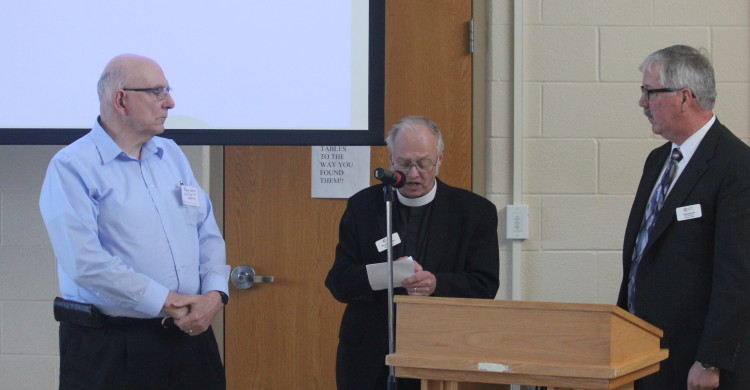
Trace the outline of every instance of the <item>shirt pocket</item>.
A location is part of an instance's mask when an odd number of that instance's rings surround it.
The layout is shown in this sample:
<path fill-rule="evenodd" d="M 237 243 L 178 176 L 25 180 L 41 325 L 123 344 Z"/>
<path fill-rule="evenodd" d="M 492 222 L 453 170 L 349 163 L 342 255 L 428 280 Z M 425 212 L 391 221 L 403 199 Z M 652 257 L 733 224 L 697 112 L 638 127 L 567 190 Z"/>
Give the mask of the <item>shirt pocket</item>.
<path fill-rule="evenodd" d="M 182 210 L 185 220 L 188 225 L 193 227 L 197 226 L 198 214 L 198 207 L 195 206 L 183 205 Z"/>

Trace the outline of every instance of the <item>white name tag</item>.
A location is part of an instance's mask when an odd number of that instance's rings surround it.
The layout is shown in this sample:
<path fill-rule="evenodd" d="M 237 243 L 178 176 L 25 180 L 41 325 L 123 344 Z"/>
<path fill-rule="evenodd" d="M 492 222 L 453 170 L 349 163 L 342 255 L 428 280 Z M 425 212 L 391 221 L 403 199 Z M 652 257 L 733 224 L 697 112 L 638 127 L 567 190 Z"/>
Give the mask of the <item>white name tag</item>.
<path fill-rule="evenodd" d="M 181 190 L 182 200 L 183 206 L 190 206 L 199 207 L 199 193 L 197 187 L 185 185 L 181 185 Z"/>
<path fill-rule="evenodd" d="M 677 208 L 676 211 L 676 216 L 678 221 L 682 221 L 687 220 L 694 219 L 702 217 L 702 212 L 700 204 L 696 204 Z"/>
<path fill-rule="evenodd" d="M 379 252 L 384 252 L 387 248 L 387 237 L 385 237 L 375 242 L 377 248 Z M 400 237 L 397 233 L 393 233 L 392 236 L 392 245 L 395 246 L 401 242 Z"/>

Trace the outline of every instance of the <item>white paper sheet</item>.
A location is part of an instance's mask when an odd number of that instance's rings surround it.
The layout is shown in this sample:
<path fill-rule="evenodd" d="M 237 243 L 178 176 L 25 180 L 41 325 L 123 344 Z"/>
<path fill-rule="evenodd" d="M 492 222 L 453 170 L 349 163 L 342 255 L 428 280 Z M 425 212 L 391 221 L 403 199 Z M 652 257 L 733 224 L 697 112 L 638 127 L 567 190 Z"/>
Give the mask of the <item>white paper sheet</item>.
<path fill-rule="evenodd" d="M 367 269 L 368 279 L 371 286 L 374 291 L 386 289 L 388 283 L 387 262 L 382 263 L 368 264 Z M 412 276 L 414 273 L 414 261 L 411 256 L 406 259 L 393 262 L 393 287 L 402 287 L 402 281 L 406 278 Z"/>

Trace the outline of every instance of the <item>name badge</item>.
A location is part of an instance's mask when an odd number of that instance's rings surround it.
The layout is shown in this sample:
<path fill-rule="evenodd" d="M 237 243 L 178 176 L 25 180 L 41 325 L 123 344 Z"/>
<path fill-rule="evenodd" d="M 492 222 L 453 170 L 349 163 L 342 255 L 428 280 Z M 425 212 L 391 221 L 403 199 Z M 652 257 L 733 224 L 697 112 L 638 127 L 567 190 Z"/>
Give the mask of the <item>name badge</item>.
<path fill-rule="evenodd" d="M 375 244 L 379 252 L 384 252 L 387 248 L 387 237 L 385 237 L 375 242 Z M 392 245 L 395 246 L 400 243 L 401 243 L 400 237 L 397 232 L 392 234 Z"/>
<path fill-rule="evenodd" d="M 181 185 L 181 190 L 182 200 L 183 206 L 190 206 L 199 207 L 199 195 L 198 188 L 194 186 Z"/>
<path fill-rule="evenodd" d="M 687 220 L 694 219 L 702 217 L 702 212 L 700 204 L 696 204 L 677 208 L 676 211 L 676 216 L 678 221 L 682 221 Z"/>

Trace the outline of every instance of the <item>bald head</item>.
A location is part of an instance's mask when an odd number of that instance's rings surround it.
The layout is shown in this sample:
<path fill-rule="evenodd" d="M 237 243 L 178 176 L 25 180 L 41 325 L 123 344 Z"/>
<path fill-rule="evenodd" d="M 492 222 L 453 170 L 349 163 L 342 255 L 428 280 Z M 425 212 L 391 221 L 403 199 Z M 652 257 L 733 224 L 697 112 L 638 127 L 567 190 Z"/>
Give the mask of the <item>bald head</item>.
<path fill-rule="evenodd" d="M 124 151 L 133 156 L 139 156 L 140 146 L 154 136 L 164 132 L 164 124 L 168 116 L 168 110 L 174 108 L 174 101 L 169 93 L 169 85 L 162 69 L 154 60 L 139 55 L 123 54 L 114 58 L 106 65 L 98 83 L 98 91 L 100 103 L 100 112 L 99 121 L 103 128 Z"/>
<path fill-rule="evenodd" d="M 142 56 L 131 54 L 123 54 L 115 57 L 106 65 L 99 80 L 97 89 L 101 105 L 111 103 L 114 91 L 123 88 L 128 84 L 136 83 L 141 79 L 143 79 L 146 72 L 157 70 L 162 73 L 160 66 L 152 59 Z"/>

